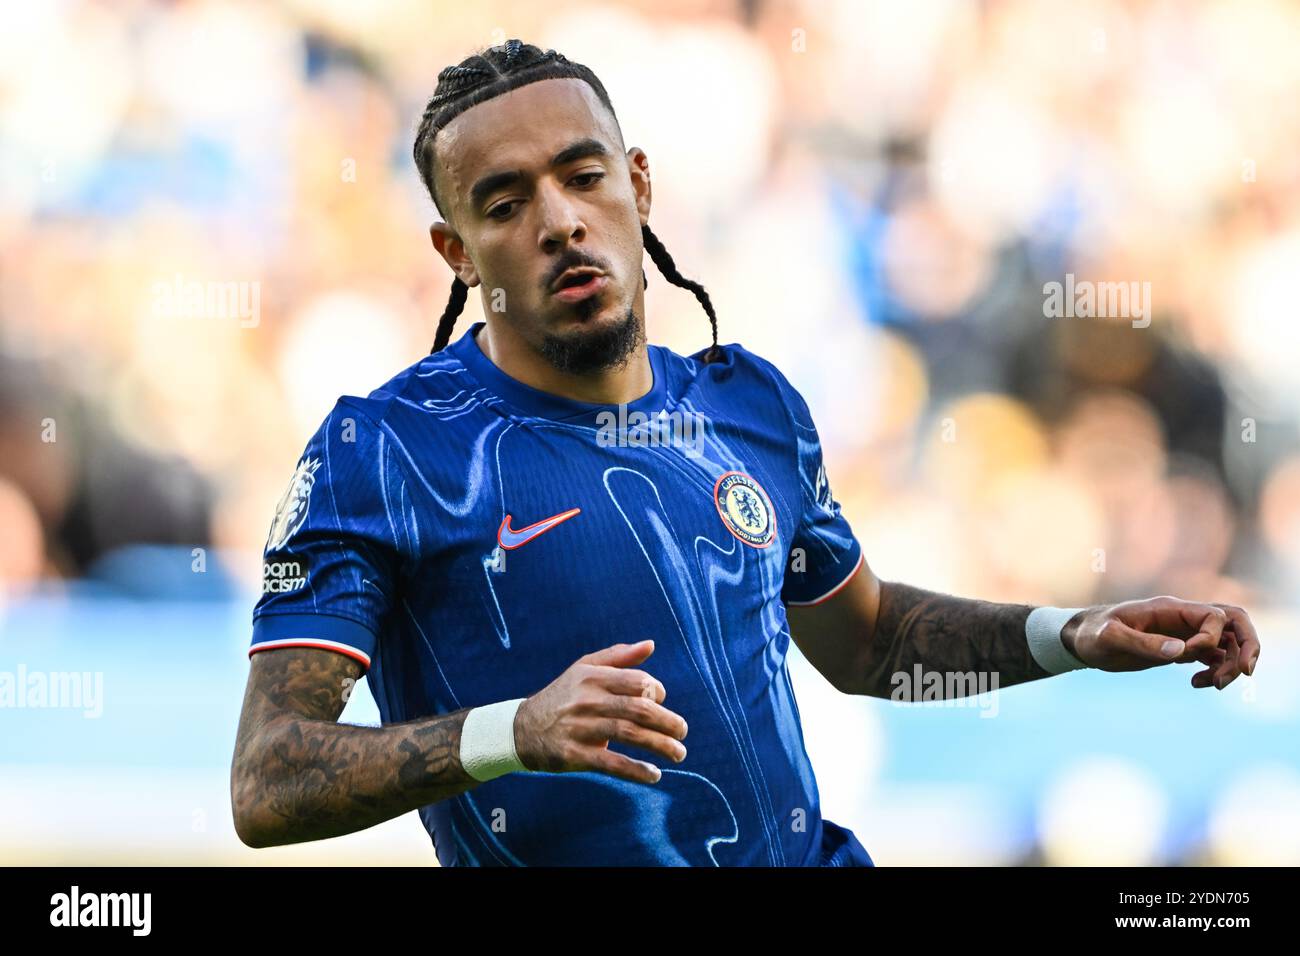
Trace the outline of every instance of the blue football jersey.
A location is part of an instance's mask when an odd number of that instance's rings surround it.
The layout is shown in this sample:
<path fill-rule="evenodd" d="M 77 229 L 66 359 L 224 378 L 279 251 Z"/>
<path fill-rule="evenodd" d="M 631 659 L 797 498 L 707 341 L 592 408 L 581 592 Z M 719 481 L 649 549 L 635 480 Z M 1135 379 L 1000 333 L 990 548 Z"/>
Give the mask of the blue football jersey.
<path fill-rule="evenodd" d="M 853 834 L 823 819 L 786 660 L 791 639 L 785 606 L 814 604 L 841 589 L 862 564 L 861 549 L 830 491 L 815 425 L 801 396 L 772 364 L 732 343 L 713 364 L 650 344 L 653 388 L 625 407 L 579 402 L 529 387 L 500 371 L 478 347 L 479 322 L 441 352 L 422 359 L 364 398 L 342 396 L 309 442 L 275 517 L 265 549 L 262 597 L 255 608 L 251 651 L 292 646 L 326 647 L 361 662 L 385 724 L 533 695 L 588 652 L 653 638 L 655 653 L 639 667 L 664 683 L 667 707 L 688 721 L 687 758 L 679 764 L 616 741 L 610 749 L 661 767 L 659 783 L 639 784 L 594 772 L 508 774 L 418 811 L 443 865 L 871 865 Z"/>

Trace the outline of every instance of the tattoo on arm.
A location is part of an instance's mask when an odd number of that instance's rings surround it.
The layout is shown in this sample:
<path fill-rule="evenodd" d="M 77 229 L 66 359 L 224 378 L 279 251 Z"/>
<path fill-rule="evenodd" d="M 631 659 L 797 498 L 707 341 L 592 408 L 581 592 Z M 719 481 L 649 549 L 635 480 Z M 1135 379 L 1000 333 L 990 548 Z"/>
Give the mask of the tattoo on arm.
<path fill-rule="evenodd" d="M 232 805 L 242 838 L 250 833 L 254 846 L 273 845 L 322 839 L 360 830 L 472 788 L 479 783 L 459 765 L 460 732 L 468 710 L 373 728 L 337 723 L 348 694 L 363 671 L 359 663 L 336 652 L 305 648 L 283 648 L 255 653 L 245 696 L 232 767 Z"/>
<path fill-rule="evenodd" d="M 911 678 L 919 664 L 922 673 L 938 672 L 952 674 L 977 675 L 975 680 L 956 685 L 968 688 L 968 694 L 956 693 L 945 696 L 966 696 L 983 691 L 996 678 L 996 688 L 1052 676 L 1034 661 L 1026 640 L 1025 623 L 1032 607 L 1028 605 L 1000 604 L 941 594 L 894 582 L 881 582 L 879 609 L 865 673 L 865 695 L 887 698 L 895 691 L 894 675 L 902 673 Z M 987 675 L 981 688 L 979 675 Z"/>

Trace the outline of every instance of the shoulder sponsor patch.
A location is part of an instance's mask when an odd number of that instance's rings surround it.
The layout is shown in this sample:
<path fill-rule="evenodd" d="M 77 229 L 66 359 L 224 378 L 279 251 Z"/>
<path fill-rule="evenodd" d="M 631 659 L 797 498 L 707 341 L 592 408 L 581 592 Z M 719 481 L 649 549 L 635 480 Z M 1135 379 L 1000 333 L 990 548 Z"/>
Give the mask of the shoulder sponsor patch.
<path fill-rule="evenodd" d="M 282 594 L 297 591 L 306 585 L 309 569 L 307 559 L 286 554 L 267 554 L 263 563 L 263 577 L 262 594 Z"/>

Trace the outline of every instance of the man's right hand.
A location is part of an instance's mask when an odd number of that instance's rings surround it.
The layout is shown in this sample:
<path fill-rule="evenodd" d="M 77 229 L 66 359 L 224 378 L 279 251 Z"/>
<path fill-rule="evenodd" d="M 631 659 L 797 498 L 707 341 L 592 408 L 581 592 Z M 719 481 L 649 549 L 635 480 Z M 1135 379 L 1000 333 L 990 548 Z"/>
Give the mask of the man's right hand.
<path fill-rule="evenodd" d="M 662 775 L 657 766 L 608 750 L 608 743 L 616 741 L 645 749 L 679 763 L 687 751 L 680 741 L 688 734 L 686 720 L 661 705 L 667 694 L 663 684 L 644 671 L 632 669 L 653 654 L 654 641 L 647 640 L 634 644 L 617 644 L 581 657 L 548 686 L 525 700 L 517 709 L 514 726 L 516 752 L 527 769 L 549 772 L 598 771 L 635 782 L 657 783 Z"/>

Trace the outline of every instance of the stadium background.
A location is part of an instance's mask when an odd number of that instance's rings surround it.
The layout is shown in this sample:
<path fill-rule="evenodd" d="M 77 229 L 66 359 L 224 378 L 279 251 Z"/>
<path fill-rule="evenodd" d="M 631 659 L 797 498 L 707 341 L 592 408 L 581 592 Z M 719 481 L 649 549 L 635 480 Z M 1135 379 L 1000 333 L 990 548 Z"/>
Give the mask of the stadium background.
<path fill-rule="evenodd" d="M 628 144 L 647 150 L 656 191 L 652 223 L 686 274 L 704 282 L 719 310 L 722 335 L 776 361 L 808 399 L 822 433 L 832 483 L 878 575 L 968 596 L 1069 606 L 1165 593 L 1246 605 L 1263 635 L 1261 668 L 1221 692 L 1189 688 L 1190 666 L 1125 675 L 1080 673 L 1011 689 L 967 707 L 904 706 L 838 695 L 793 652 L 794 679 L 827 816 L 854 828 L 879 863 L 1300 863 L 1300 318 L 1295 291 L 1300 265 L 1300 10 L 1295 3 L 818 2 L 432 3 L 420 1 L 156 2 L 6 4 L 0 37 L 0 671 L 102 674 L 100 709 L 0 708 L 0 863 L 436 862 L 415 815 L 329 842 L 253 852 L 237 842 L 229 816 L 228 773 L 266 528 L 302 447 L 337 394 L 364 393 L 427 352 L 451 276 L 426 239 L 432 210 L 409 159 L 414 125 L 442 67 L 514 36 L 590 65 L 609 88 Z M 1084 280 L 1151 283 L 1151 320 L 1045 317 L 1044 282 Z M 686 353 L 708 344 L 707 321 L 690 295 L 667 285 L 647 262 L 650 337 Z M 191 310 L 161 289 L 191 283 L 258 293 L 248 313 Z M 343 719 L 378 721 L 364 684 Z"/>

